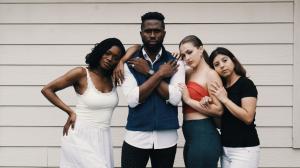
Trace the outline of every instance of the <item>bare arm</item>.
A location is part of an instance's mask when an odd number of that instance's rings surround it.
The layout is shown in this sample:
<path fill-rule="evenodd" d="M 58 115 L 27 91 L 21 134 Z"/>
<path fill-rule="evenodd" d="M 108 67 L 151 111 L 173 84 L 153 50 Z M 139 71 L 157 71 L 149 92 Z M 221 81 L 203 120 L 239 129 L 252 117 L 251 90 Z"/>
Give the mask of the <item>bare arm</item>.
<path fill-rule="evenodd" d="M 237 105 L 228 98 L 227 93 L 224 87 L 220 86 L 217 84 L 213 84 L 211 89 L 213 94 L 214 95 L 220 100 L 233 115 L 242 121 L 246 124 L 250 125 L 253 121 L 255 114 L 257 99 L 256 97 L 245 97 L 241 99 L 241 107 Z"/>
<path fill-rule="evenodd" d="M 222 102 L 233 115 L 242 121 L 246 124 L 248 125 L 252 123 L 255 115 L 255 112 L 257 100 L 255 97 L 244 97 L 246 98 L 242 98 L 241 103 L 241 107 L 237 105 L 229 99 L 226 99 Z"/>
<path fill-rule="evenodd" d="M 218 99 L 209 91 L 209 97 L 205 97 L 200 100 L 200 102 L 191 98 L 186 87 L 187 86 L 181 85 L 183 89 L 183 101 L 188 105 L 199 112 L 205 115 L 212 116 L 221 116 L 223 112 L 223 108 L 222 105 Z M 220 85 L 222 86 L 222 83 L 220 78 L 215 72 L 214 70 L 207 75 L 208 81 L 207 80 L 208 85 L 214 81 Z"/>
<path fill-rule="evenodd" d="M 67 113 L 69 116 L 68 120 L 64 128 L 63 134 L 67 134 L 68 133 L 68 129 L 71 125 L 74 129 L 74 125 L 76 117 L 75 112 L 67 105 L 57 96 L 56 92 L 70 86 L 75 85 L 77 84 L 80 78 L 84 75 L 85 75 L 85 70 L 79 67 L 77 67 L 67 72 L 67 73 L 51 82 L 45 86 L 43 88 L 41 91 L 42 93 L 51 103 Z"/>
<path fill-rule="evenodd" d="M 118 64 L 114 70 L 113 75 L 114 82 L 118 84 L 122 84 L 124 80 L 124 63 L 130 59 L 131 57 L 132 59 L 133 54 L 141 48 L 141 45 L 137 44 L 135 45 L 134 45 L 128 48 L 125 55 L 123 56 Z"/>
<path fill-rule="evenodd" d="M 162 80 L 159 84 L 157 88 L 156 89 L 156 90 L 163 99 L 168 100 L 169 98 L 169 84 L 166 82 Z"/>
<path fill-rule="evenodd" d="M 221 86 L 223 86 L 221 79 L 217 73 L 213 70 L 211 70 L 208 74 L 207 78 L 208 80 L 208 85 L 207 83 L 208 88 L 209 96 L 212 100 L 212 103 L 209 103 L 208 106 L 209 111 L 213 114 L 217 116 L 221 116 L 223 113 L 223 108 L 222 104 L 212 93 L 210 89 L 212 83 L 216 83 Z"/>

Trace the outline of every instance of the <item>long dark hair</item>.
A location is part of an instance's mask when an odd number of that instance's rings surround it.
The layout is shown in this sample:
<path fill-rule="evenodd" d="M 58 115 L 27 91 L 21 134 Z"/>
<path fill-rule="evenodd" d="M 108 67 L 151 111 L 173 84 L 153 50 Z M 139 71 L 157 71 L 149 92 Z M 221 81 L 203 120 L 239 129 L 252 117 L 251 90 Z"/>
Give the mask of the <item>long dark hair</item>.
<path fill-rule="evenodd" d="M 215 49 L 211 54 L 209 58 L 209 64 L 214 70 L 213 62 L 216 56 L 220 54 L 228 56 L 230 58 L 234 64 L 234 69 L 235 73 L 243 77 L 246 77 L 246 71 L 245 69 L 238 60 L 233 54 L 233 53 L 228 50 L 228 49 L 221 47 L 219 47 Z"/>
<path fill-rule="evenodd" d="M 200 48 L 199 47 L 203 46 L 203 45 L 202 41 L 196 36 L 194 35 L 190 35 L 185 37 L 184 37 L 179 44 L 179 47 L 184 44 L 187 43 L 192 43 L 194 47 Z M 207 64 L 209 64 L 209 58 L 208 54 L 204 48 L 203 54 L 202 54 L 204 59 Z"/>
<path fill-rule="evenodd" d="M 116 46 L 120 48 L 121 52 L 120 54 L 121 56 L 125 55 L 125 49 L 122 43 L 119 39 L 115 38 L 109 38 L 104 40 L 99 43 L 95 44 L 95 47 L 92 49 L 91 53 L 87 54 L 85 58 L 86 59 L 85 61 L 89 68 L 92 69 L 96 69 L 99 65 L 99 61 L 102 57 L 112 46 Z"/>

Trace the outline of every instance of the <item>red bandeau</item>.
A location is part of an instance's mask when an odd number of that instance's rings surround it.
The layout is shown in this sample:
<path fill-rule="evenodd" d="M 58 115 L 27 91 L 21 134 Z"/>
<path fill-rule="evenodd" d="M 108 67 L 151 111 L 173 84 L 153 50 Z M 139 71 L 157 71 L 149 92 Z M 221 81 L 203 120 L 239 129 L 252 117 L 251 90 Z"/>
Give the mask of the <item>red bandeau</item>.
<path fill-rule="evenodd" d="M 188 83 L 186 84 L 191 98 L 195 100 L 200 101 L 203 97 L 208 96 L 209 96 L 208 90 L 204 88 L 204 87 L 197 83 L 192 81 L 188 81 L 190 82 L 186 82 Z M 183 113 L 192 113 L 198 111 L 196 110 L 184 103 L 183 104 Z"/>

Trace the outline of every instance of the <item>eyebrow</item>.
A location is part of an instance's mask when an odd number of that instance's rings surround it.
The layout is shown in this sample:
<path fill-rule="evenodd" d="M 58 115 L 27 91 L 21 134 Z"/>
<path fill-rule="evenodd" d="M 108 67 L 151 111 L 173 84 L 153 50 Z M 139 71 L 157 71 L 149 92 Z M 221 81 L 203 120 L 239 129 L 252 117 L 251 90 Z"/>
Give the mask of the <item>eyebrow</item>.
<path fill-rule="evenodd" d="M 145 28 L 141 31 L 150 31 L 157 30 L 162 31 L 164 29 L 160 28 Z"/>

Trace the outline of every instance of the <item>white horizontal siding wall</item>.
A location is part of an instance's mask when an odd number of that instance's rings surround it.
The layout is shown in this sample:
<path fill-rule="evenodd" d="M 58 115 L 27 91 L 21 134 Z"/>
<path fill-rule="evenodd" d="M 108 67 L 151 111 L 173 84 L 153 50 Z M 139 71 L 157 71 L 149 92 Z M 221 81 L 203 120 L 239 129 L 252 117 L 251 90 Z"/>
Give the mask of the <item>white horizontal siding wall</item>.
<path fill-rule="evenodd" d="M 84 66 L 84 59 L 95 43 L 112 36 L 120 38 L 128 47 L 132 44 L 141 42 L 139 35 L 140 27 L 140 16 L 149 11 L 160 11 L 165 15 L 167 32 L 165 40 L 166 48 L 172 51 L 177 50 L 179 41 L 186 35 L 195 34 L 201 38 L 209 52 L 218 46 L 228 47 L 243 63 L 257 86 L 259 93 L 256 123 L 262 146 L 260 167 L 300 167 L 300 150 L 292 147 L 300 147 L 299 119 L 292 118 L 299 114 L 299 109 L 295 105 L 299 98 L 295 93 L 300 81 L 295 80 L 295 70 L 299 70 L 299 49 L 294 49 L 300 42 L 295 41 L 295 37 L 300 35 L 299 21 L 295 21 L 294 7 L 297 11 L 299 20 L 299 4 L 289 0 L 216 0 L 212 1 L 198 0 L 166 0 L 162 1 L 156 0 L 115 0 L 111 1 L 99 0 L 0 0 L 0 167 L 57 167 L 59 162 L 59 150 L 62 128 L 67 116 L 61 111 L 53 106 L 41 95 L 40 91 L 43 85 L 76 66 Z M 120 93 L 120 101 L 113 117 L 112 127 L 115 161 L 116 166 L 120 168 L 121 147 L 124 133 L 127 114 L 126 100 Z M 184 167 L 182 155 L 184 140 L 181 130 L 177 130 L 180 135 L 175 163 L 175 167 Z M 58 93 L 73 108 L 76 102 L 74 91 L 71 87 Z M 180 122 L 182 117 L 180 112 Z"/>
<path fill-rule="evenodd" d="M 300 148 L 300 108 L 299 104 L 300 94 L 300 80 L 299 76 L 300 66 L 300 56 L 299 58 L 300 50 L 300 4 L 298 0 L 296 3 L 295 1 L 294 12 L 294 39 L 294 64 L 293 68 L 294 72 L 293 76 L 294 80 L 293 85 L 293 95 L 294 93 L 293 100 L 293 146 L 296 148 Z"/>

